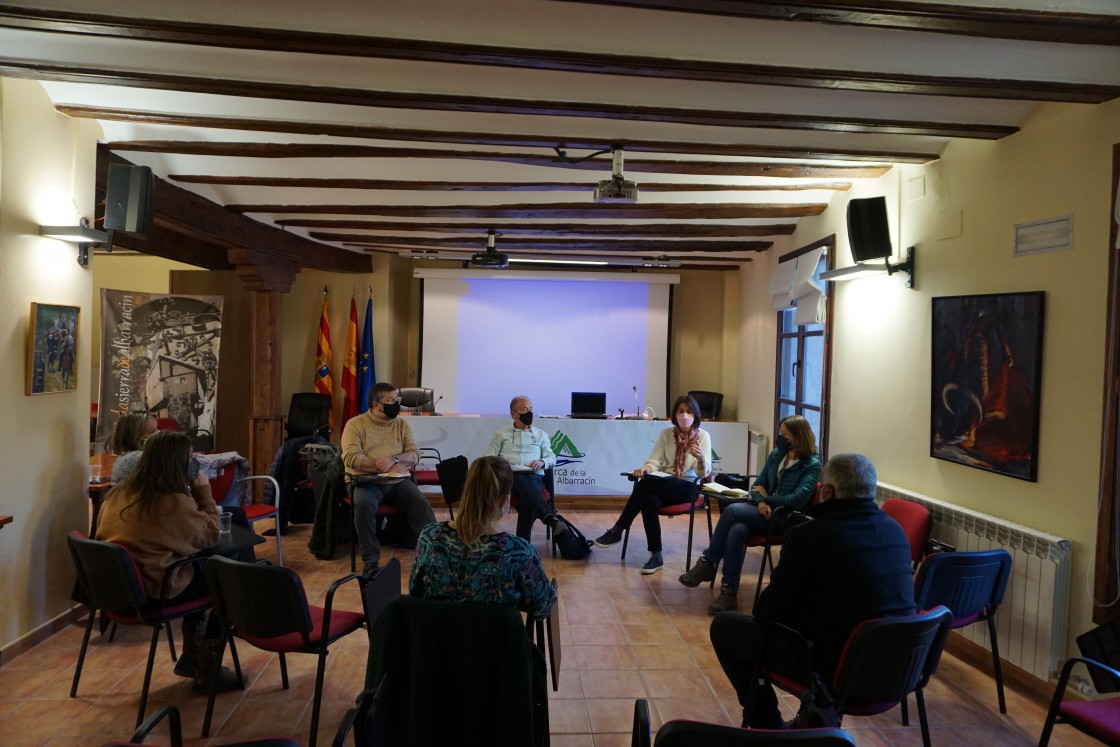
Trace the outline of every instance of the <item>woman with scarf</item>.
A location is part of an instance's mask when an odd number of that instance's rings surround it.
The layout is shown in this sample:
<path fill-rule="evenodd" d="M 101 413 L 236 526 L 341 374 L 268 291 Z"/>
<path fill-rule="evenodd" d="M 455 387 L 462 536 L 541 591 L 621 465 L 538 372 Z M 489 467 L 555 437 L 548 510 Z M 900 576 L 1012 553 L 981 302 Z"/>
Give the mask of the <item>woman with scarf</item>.
<path fill-rule="evenodd" d="M 771 519 L 775 507 L 786 507 L 795 511 L 804 511 L 815 493 L 822 466 L 817 451 L 814 434 L 807 420 L 801 416 L 793 415 L 782 419 L 774 448 L 745 500 L 731 503 L 722 509 L 710 546 L 704 550 L 692 569 L 679 577 L 681 583 L 690 588 L 714 580 L 720 560 L 724 563 L 720 594 L 707 610 L 713 614 L 738 608 L 737 592 L 746 551 L 745 539 L 750 535 L 765 534 L 771 530 L 779 534 L 783 533 L 791 511 L 780 512 L 772 528 Z"/>
<path fill-rule="evenodd" d="M 658 510 L 663 506 L 691 502 L 695 496 L 694 479 L 710 474 L 712 465 L 710 435 L 699 427 L 702 420 L 700 409 L 695 399 L 687 395 L 678 398 L 674 404 L 672 419 L 675 426 L 660 433 L 646 462 L 632 473 L 637 482 L 620 516 L 612 528 L 595 540 L 594 544 L 600 547 L 608 547 L 618 543 L 637 515 L 641 514 L 651 556 L 640 572 L 647 576 L 663 568 L 661 534 Z M 655 472 L 667 473 L 669 477 L 650 475 Z"/>

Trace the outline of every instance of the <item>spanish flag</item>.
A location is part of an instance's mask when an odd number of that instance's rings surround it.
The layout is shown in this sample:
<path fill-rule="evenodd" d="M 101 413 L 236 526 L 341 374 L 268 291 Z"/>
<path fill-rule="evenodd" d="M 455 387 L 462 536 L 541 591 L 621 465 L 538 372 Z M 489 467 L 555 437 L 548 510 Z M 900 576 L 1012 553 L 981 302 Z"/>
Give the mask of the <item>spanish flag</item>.
<path fill-rule="evenodd" d="M 356 416 L 358 412 L 358 406 L 361 396 L 358 387 L 357 369 L 358 341 L 356 300 L 352 297 L 351 301 L 348 331 L 344 361 L 344 365 L 341 376 L 341 385 L 345 392 L 345 397 L 341 426 L 343 430 L 349 418 Z"/>
<path fill-rule="evenodd" d="M 331 373 L 331 365 L 332 351 L 330 339 L 330 332 L 328 308 L 327 290 L 324 286 L 324 297 L 319 325 L 319 331 L 316 349 L 316 357 L 314 383 L 315 391 L 333 396 L 333 379 Z M 332 433 L 334 430 L 333 404 L 330 413 L 330 422 Z"/>

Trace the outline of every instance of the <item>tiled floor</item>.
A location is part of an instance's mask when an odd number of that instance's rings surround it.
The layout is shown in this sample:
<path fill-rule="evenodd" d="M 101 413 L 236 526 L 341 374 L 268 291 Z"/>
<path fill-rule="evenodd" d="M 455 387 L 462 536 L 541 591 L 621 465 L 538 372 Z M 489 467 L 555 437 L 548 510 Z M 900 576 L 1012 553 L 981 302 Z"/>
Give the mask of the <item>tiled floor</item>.
<path fill-rule="evenodd" d="M 707 588 L 686 589 L 675 580 L 684 567 L 687 522 L 664 519 L 667 566 L 662 573 L 643 577 L 638 570 L 647 557 L 638 523 L 625 566 L 619 559 L 620 548 L 596 549 L 587 561 L 551 560 L 539 523 L 533 533 L 550 574 L 558 577 L 561 598 L 563 661 L 560 692 L 549 695 L 553 747 L 628 746 L 634 698 L 649 698 L 654 726 L 677 717 L 736 725 L 742 712 L 710 648 L 706 607 L 713 593 Z M 112 644 L 94 637 L 76 700 L 67 697 L 82 631 L 74 625 L 0 669 L 0 743 L 6 747 L 92 745 L 131 734 L 150 633 L 144 628 L 123 629 Z M 188 681 L 173 676 L 165 645 L 158 652 L 148 711 L 167 702 L 180 706 L 187 745 L 219 745 L 251 736 L 289 735 L 306 740 L 314 678 L 314 657 L 289 656 L 290 690 L 282 691 L 277 658 L 243 645 L 238 648 L 251 685 L 246 691 L 219 696 L 212 739 L 199 739 L 206 698 L 191 691 Z M 998 714 L 993 680 L 948 655 L 926 693 L 933 745 L 1036 745 L 1045 713 L 1044 706 L 1008 690 L 1008 716 Z M 367 643 L 360 631 L 337 645 L 329 658 L 318 742 L 326 745 L 363 683 Z M 347 560 L 319 561 L 305 551 L 309 527 L 297 527 L 284 541 L 287 564 L 298 569 L 310 596 L 322 596 L 330 583 L 349 570 Z M 897 710 L 879 717 L 846 719 L 844 724 L 859 744 L 874 747 L 921 745 L 918 727 L 901 727 Z M 606 529 L 615 516 L 601 511 L 567 514 L 591 538 Z M 1058 746 L 1099 744 L 1060 726 L 1050 744 Z M 341 596 L 341 607 L 360 609 L 356 585 Z M 397 550 L 407 575 L 414 554 Z M 749 559 L 744 578 L 757 571 L 757 551 Z M 260 557 L 275 557 L 272 541 L 260 547 Z M 748 606 L 754 585 L 744 582 L 743 600 Z M 788 716 L 796 709 L 794 700 L 782 702 Z"/>

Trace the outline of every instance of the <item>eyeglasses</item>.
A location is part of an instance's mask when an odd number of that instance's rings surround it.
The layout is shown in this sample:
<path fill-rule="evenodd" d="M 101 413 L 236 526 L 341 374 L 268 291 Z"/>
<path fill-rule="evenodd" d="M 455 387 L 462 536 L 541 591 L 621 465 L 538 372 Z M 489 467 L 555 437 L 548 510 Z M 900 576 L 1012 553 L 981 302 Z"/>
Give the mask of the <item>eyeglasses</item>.
<path fill-rule="evenodd" d="M 397 397 L 391 399 L 387 401 L 378 401 L 378 404 L 384 405 L 401 404 L 401 397 Z"/>
<path fill-rule="evenodd" d="M 530 407 L 518 408 L 514 409 L 513 411 L 519 414 L 523 414 L 525 413 L 532 412 L 533 410 L 532 406 L 528 406 Z"/>

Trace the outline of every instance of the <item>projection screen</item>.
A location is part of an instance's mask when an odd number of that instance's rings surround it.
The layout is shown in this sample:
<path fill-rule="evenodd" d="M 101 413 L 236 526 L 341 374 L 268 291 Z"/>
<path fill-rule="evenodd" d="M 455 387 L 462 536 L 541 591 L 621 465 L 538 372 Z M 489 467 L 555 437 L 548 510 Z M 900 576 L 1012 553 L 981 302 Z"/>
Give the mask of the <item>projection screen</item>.
<path fill-rule="evenodd" d="M 463 414 L 507 414 L 510 397 L 521 393 L 532 397 L 537 417 L 569 415 L 571 392 L 606 392 L 607 413 L 616 416 L 621 407 L 628 416 L 650 405 L 659 417 L 665 417 L 669 349 L 670 289 L 680 276 L 669 274 L 558 273 L 417 269 L 413 274 L 423 280 L 420 385 L 434 389 L 440 412 Z"/>

